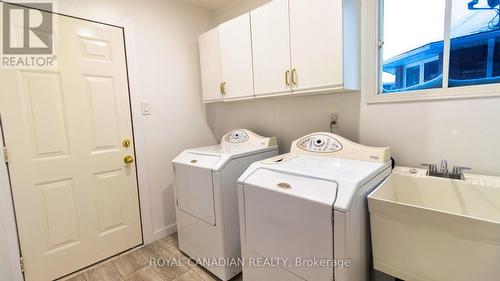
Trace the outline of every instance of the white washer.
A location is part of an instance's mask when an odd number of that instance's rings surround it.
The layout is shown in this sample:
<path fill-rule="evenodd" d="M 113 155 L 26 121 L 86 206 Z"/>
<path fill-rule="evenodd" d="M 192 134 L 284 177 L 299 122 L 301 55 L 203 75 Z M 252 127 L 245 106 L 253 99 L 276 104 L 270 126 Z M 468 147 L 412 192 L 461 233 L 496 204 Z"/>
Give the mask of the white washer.
<path fill-rule="evenodd" d="M 248 130 L 239 129 L 230 132 L 224 136 L 220 145 L 216 145 L 186 150 L 173 160 L 175 178 L 176 212 L 179 249 L 195 260 L 202 262 L 207 269 L 222 280 L 229 280 L 241 271 L 241 266 L 229 263 L 241 258 L 238 211 L 237 178 L 254 162 L 278 155 L 278 148 L 275 136 L 270 138 L 260 136 Z"/>
<path fill-rule="evenodd" d="M 390 149 L 369 147 L 359 145 L 337 135 L 326 133 L 313 133 L 293 142 L 290 153 L 268 159 L 252 164 L 239 179 L 238 188 L 242 253 L 245 263 L 243 270 L 244 281 L 296 281 L 300 280 L 317 281 L 369 281 L 370 263 L 370 250 L 368 221 L 366 203 L 366 195 L 384 180 L 391 173 Z M 349 259 L 350 267 L 334 267 L 334 260 L 340 261 Z M 286 262 L 277 258 L 289 259 Z"/>

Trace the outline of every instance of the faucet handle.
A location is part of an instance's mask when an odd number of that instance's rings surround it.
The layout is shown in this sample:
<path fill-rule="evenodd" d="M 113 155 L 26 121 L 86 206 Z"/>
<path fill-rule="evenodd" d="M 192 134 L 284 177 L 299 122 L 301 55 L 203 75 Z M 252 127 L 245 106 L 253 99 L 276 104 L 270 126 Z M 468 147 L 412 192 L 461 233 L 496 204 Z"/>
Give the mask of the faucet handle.
<path fill-rule="evenodd" d="M 471 170 L 471 168 L 467 167 L 455 166 L 453 169 L 453 174 L 463 174 L 463 171 L 466 170 Z"/>
<path fill-rule="evenodd" d="M 422 164 L 420 165 L 428 167 L 428 172 L 436 172 L 437 170 L 437 165 L 435 164 Z"/>

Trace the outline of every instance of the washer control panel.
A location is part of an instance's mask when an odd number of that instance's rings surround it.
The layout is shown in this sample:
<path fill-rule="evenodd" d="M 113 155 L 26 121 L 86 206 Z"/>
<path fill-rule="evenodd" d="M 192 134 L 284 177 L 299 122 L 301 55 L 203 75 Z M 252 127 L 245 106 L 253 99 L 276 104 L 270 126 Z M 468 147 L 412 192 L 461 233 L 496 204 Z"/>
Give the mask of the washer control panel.
<path fill-rule="evenodd" d="M 371 147 L 362 145 L 351 141 L 336 134 L 324 132 L 317 132 L 305 136 L 293 142 L 290 150 L 290 154 L 295 155 L 314 155 L 324 157 L 329 157 L 363 161 L 380 162 L 384 163 L 390 160 L 390 148 L 386 147 Z"/>
<path fill-rule="evenodd" d="M 339 151 L 343 149 L 342 144 L 336 139 L 330 135 L 322 134 L 317 134 L 313 135 L 307 136 L 297 142 L 297 145 L 300 149 L 311 152 L 324 153 L 330 153 Z"/>
<path fill-rule="evenodd" d="M 249 140 L 249 136 L 245 131 L 241 130 L 234 130 L 225 135 L 224 139 L 226 142 L 233 143 L 243 143 Z"/>

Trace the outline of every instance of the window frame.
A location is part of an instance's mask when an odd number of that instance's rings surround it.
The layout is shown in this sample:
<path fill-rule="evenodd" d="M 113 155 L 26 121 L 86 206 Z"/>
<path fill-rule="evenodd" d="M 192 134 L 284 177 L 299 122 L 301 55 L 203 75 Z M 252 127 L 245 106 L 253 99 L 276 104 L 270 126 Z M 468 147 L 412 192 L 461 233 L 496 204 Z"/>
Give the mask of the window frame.
<path fill-rule="evenodd" d="M 367 13 L 366 21 L 363 25 L 363 29 L 362 36 L 367 39 L 365 42 L 373 42 L 373 44 L 366 44 L 362 48 L 362 55 L 366 56 L 362 61 L 364 65 L 362 77 L 373 77 L 373 81 L 368 81 L 369 79 L 362 81 L 364 91 L 368 91 L 366 98 L 366 103 L 383 103 L 430 100 L 451 99 L 477 98 L 484 97 L 496 97 L 500 96 L 500 83 L 493 84 L 473 85 L 448 88 L 449 69 L 451 40 L 450 39 L 450 32 L 452 13 L 452 0 L 445 0 L 445 23 L 444 38 L 443 61 L 443 81 L 442 88 L 436 88 L 382 94 L 383 52 L 383 6 L 384 0 L 378 0 L 376 1 L 362 1 L 364 4 L 363 10 Z"/>

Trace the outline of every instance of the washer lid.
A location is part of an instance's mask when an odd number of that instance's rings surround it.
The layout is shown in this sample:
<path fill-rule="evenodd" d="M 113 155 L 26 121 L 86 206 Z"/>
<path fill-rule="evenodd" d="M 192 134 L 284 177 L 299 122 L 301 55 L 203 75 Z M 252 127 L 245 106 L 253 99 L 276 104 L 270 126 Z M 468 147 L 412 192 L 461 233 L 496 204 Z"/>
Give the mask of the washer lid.
<path fill-rule="evenodd" d="M 283 269 L 292 272 L 305 280 L 332 280 L 334 266 L 316 267 L 296 266 L 295 259 L 305 260 L 313 258 L 324 261 L 333 261 L 332 205 L 335 201 L 338 187 L 336 182 L 329 180 L 321 179 L 275 170 L 260 168 L 253 173 L 243 185 L 243 193 L 245 213 L 245 229 L 247 249 L 263 257 L 279 257 L 288 259 L 288 264 Z"/>
<path fill-rule="evenodd" d="M 332 208 L 344 212 L 348 211 L 353 200 L 358 190 L 369 181 L 385 170 L 390 168 L 390 162 L 381 163 L 365 161 L 360 161 L 327 157 L 320 157 L 307 154 L 301 155 L 285 154 L 254 163 L 245 171 L 239 179 L 240 184 L 245 184 L 249 182 L 255 183 L 259 186 L 275 186 L 276 182 L 271 177 L 267 178 L 268 182 L 264 183 L 259 178 L 262 172 L 259 170 L 270 170 L 281 175 L 293 175 L 301 177 L 305 179 L 320 179 L 336 183 L 338 186 L 338 190 L 330 190 L 335 193 L 324 197 L 325 202 L 331 202 Z M 317 196 L 314 194 L 307 194 L 313 190 L 304 189 L 304 194 L 299 195 L 305 198 L 309 196 Z M 335 196 L 335 203 L 330 199 Z"/>
<path fill-rule="evenodd" d="M 281 193 L 285 196 L 290 196 L 302 198 L 319 204 L 329 206 L 331 210 L 336 198 L 337 192 L 337 184 L 334 180 L 322 179 L 294 174 L 287 171 L 284 171 L 262 168 L 257 170 L 245 181 L 245 185 L 250 185 L 255 187 L 253 188 L 261 188 L 269 191 Z"/>

